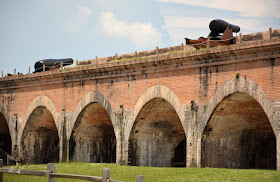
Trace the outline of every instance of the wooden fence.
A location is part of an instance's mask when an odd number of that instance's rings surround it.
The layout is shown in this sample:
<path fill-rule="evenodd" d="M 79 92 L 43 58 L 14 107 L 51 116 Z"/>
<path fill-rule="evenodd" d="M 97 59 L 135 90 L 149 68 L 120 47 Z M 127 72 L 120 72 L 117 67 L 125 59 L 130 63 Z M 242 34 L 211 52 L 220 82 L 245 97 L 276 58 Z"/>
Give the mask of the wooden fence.
<path fill-rule="evenodd" d="M 4 160 L 0 159 L 0 182 L 3 182 L 3 173 L 15 174 L 24 175 L 41 176 L 46 177 L 48 178 L 48 182 L 55 182 L 55 179 L 58 178 L 63 178 L 76 179 L 89 181 L 100 182 L 118 182 L 120 181 L 111 180 L 110 177 L 110 169 L 106 168 L 103 168 L 102 171 L 102 177 L 95 176 L 77 175 L 73 174 L 69 174 L 55 173 L 55 164 L 53 163 L 48 163 L 47 166 L 47 171 L 35 170 L 23 170 L 8 168 L 3 168 L 3 161 Z M 136 182 L 144 182 L 144 176 L 140 175 L 136 176 Z"/>

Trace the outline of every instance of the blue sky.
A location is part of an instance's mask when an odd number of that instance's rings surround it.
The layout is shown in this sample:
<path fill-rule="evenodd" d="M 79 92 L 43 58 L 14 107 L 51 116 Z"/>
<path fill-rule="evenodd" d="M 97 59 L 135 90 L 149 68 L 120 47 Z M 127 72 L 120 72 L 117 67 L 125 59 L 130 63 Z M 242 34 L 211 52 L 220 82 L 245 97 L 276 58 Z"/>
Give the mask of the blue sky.
<path fill-rule="evenodd" d="M 71 0 L 0 0 L 0 71 L 4 71 L 4 73 L 13 73 L 14 68 L 23 73 L 27 73 L 29 65 L 34 71 L 34 63 L 39 60 L 43 59 L 54 58 L 54 59 L 71 57 L 75 60 L 83 60 L 95 58 L 95 56 L 102 57 L 112 56 L 116 53 L 123 54 L 153 49 L 157 46 L 162 47 L 176 46 L 184 42 L 185 37 L 196 39 L 201 36 L 207 37 L 209 30 L 209 22 L 214 19 L 223 19 L 230 23 L 240 26 L 242 34 L 265 31 L 270 27 L 274 29 L 280 29 L 280 0 L 274 0 L 173 0 Z"/>

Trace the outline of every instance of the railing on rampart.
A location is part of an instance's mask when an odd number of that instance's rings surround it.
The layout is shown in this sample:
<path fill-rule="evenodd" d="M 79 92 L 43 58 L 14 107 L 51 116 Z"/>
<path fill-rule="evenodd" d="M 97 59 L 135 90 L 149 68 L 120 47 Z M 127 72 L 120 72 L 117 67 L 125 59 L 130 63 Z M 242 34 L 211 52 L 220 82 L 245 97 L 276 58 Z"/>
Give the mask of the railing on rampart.
<path fill-rule="evenodd" d="M 56 178 L 63 178 L 74 179 L 90 181 L 99 182 L 121 182 L 119 181 L 111 180 L 110 177 L 110 169 L 106 168 L 103 168 L 102 171 L 102 177 L 96 176 L 79 175 L 71 174 L 55 173 L 55 164 L 53 163 L 48 163 L 47 166 L 47 171 L 37 170 L 23 170 L 7 168 L 3 168 L 3 161 L 4 160 L 0 159 L 0 182 L 3 182 L 3 173 L 13 174 L 24 175 L 39 176 L 43 177 L 47 177 L 48 181 L 49 182 L 55 182 Z M 136 178 L 136 182 L 144 182 L 144 176 L 142 175 L 137 175 Z"/>

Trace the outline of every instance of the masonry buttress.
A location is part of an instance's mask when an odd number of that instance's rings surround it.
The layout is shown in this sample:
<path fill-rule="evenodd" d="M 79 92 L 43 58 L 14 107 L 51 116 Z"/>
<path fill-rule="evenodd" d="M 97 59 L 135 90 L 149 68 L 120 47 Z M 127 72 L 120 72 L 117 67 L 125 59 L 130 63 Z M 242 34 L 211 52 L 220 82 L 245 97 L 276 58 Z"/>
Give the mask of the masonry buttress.
<path fill-rule="evenodd" d="M 12 155 L 15 159 L 19 159 L 20 154 L 19 153 L 19 146 L 20 144 L 18 142 L 18 137 L 19 125 L 20 121 L 19 123 L 19 118 L 17 114 L 13 114 L 15 115 L 9 120 L 9 126 L 13 129 L 11 133 L 12 147 Z"/>
<path fill-rule="evenodd" d="M 197 125 L 198 121 L 198 105 L 197 107 L 195 103 L 191 106 L 190 113 L 190 119 L 188 124 L 187 141 L 187 146 L 186 144 L 187 150 L 186 148 L 187 154 L 186 163 L 188 168 L 193 168 L 200 167 L 200 165 L 198 159 L 199 154 L 198 153 L 198 146 L 197 146 L 199 142 L 198 141 L 197 135 L 198 131 Z"/>
<path fill-rule="evenodd" d="M 128 142 L 129 134 L 127 131 L 128 124 L 132 117 L 131 117 L 133 112 L 131 110 L 127 110 L 122 107 L 121 105 L 120 110 L 114 112 L 114 118 L 112 118 L 116 121 L 115 123 L 117 124 L 115 130 L 116 138 L 117 142 L 116 155 L 116 163 L 119 165 L 124 165 L 128 164 Z"/>
<path fill-rule="evenodd" d="M 67 113 L 63 108 L 62 112 L 58 118 L 59 123 L 62 123 L 59 126 L 58 130 L 59 132 L 59 161 L 62 162 L 68 162 L 69 160 L 69 141 L 67 137 L 67 132 L 68 128 L 67 128 L 69 121 L 70 123 L 71 115 L 73 113 Z"/>

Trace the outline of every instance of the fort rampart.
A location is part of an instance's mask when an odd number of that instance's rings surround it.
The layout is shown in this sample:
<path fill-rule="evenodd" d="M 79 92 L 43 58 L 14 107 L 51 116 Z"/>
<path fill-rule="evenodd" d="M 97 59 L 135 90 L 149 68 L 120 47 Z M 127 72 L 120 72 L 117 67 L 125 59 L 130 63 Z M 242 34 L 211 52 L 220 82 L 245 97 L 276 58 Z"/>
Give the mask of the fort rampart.
<path fill-rule="evenodd" d="M 261 33 L 239 36 L 235 45 L 196 50 L 184 45 L 172 48 L 160 49 L 126 55 L 117 55 L 110 57 L 77 62 L 77 66 L 64 69 L 21 75 L 0 78 L 0 124 L 1 148 L 19 160 L 25 163 L 45 163 L 65 160 L 91 162 L 115 162 L 122 164 L 149 166 L 223 167 L 230 168 L 251 168 L 280 169 L 280 36 L 280 30 L 271 30 Z"/>

